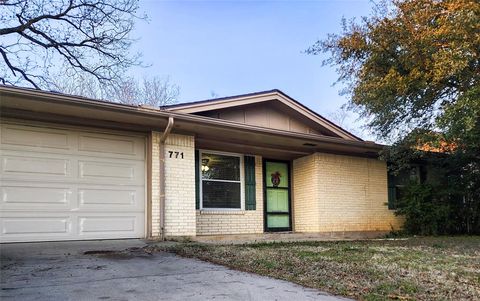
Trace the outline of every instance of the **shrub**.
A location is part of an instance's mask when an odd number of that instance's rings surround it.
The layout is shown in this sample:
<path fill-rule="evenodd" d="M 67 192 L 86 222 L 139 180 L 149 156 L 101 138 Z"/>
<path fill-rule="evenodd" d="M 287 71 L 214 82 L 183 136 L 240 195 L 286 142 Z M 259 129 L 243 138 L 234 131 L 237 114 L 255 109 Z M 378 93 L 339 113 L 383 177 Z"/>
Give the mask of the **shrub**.
<path fill-rule="evenodd" d="M 408 234 L 425 235 L 468 234 L 476 234 L 480 233 L 478 218 L 479 203 L 478 199 L 468 201 L 461 191 L 456 191 L 447 185 L 437 185 L 425 183 L 423 184 L 411 183 L 406 187 L 404 196 L 399 201 L 398 207 L 396 214 L 405 217 L 404 229 Z"/>
<path fill-rule="evenodd" d="M 447 234 L 449 211 L 449 205 L 439 193 L 437 189 L 431 185 L 427 184 L 416 184 L 412 183 L 406 187 L 404 196 L 399 201 L 397 212 L 398 215 L 403 215 L 405 219 L 404 229 L 410 234 L 429 235 Z"/>

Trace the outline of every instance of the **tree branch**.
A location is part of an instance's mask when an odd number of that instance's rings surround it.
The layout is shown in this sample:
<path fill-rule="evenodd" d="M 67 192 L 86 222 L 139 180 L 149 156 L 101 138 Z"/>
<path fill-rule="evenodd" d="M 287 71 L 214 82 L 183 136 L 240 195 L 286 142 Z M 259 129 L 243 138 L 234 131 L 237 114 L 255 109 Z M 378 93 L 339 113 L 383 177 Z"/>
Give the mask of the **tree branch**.
<path fill-rule="evenodd" d="M 0 53 L 2 56 L 5 62 L 10 69 L 13 74 L 16 75 L 15 72 L 16 71 L 20 73 L 23 77 L 26 80 L 32 84 L 36 89 L 40 89 L 40 87 L 21 69 L 12 65 L 8 58 L 6 53 L 5 52 L 1 47 L 0 49 Z M 5 82 L 5 80 L 1 80 L 4 82 Z"/>
<path fill-rule="evenodd" d="M 66 3 L 62 0 L 45 1 L 41 0 L 16 1 L 7 8 L 11 13 L 1 18 L 7 26 L 0 28 L 0 37 L 10 35 L 17 35 L 20 39 L 14 44 L 9 42 L 8 53 L 14 54 L 9 57 L 4 46 L 2 56 L 11 72 L 2 78 L 7 82 L 11 78 L 19 76 L 26 80 L 30 85 L 35 82 L 35 87 L 46 86 L 47 80 L 42 83 L 36 81 L 48 79 L 42 75 L 48 74 L 58 66 L 58 62 L 63 62 L 75 72 L 84 72 L 100 81 L 115 81 L 121 73 L 131 66 L 140 64 L 138 55 L 129 55 L 129 47 L 133 41 L 128 36 L 133 28 L 133 19 L 138 18 L 135 14 L 138 4 L 138 0 L 70 0 Z"/>

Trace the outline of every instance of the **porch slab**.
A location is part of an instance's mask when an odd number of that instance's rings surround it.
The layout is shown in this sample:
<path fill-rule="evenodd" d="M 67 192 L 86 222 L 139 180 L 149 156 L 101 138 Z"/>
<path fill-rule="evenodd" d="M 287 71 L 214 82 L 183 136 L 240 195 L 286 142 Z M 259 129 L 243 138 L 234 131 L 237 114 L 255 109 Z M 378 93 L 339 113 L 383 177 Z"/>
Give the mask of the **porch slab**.
<path fill-rule="evenodd" d="M 381 238 L 390 232 L 386 231 L 342 231 L 340 232 L 331 232 L 309 233 L 280 232 L 272 233 L 246 234 L 212 235 L 204 235 L 192 237 L 191 240 L 197 242 L 213 244 L 236 244 L 257 243 L 280 242 L 312 241 L 360 240 Z"/>

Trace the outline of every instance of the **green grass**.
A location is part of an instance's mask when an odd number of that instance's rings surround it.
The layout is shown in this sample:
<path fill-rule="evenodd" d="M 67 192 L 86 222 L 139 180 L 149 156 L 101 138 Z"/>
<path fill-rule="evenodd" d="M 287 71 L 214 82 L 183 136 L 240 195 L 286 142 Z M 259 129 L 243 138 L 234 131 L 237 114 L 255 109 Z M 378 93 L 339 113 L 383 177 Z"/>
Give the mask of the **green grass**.
<path fill-rule="evenodd" d="M 480 236 L 474 237 L 420 237 L 396 240 L 345 241 L 337 242 L 313 242 L 269 243 L 238 245 L 210 245 L 194 243 L 183 243 L 164 249 L 182 256 L 197 258 L 241 270 L 269 276 L 294 282 L 309 287 L 317 288 L 335 294 L 363 300 L 480 300 Z"/>

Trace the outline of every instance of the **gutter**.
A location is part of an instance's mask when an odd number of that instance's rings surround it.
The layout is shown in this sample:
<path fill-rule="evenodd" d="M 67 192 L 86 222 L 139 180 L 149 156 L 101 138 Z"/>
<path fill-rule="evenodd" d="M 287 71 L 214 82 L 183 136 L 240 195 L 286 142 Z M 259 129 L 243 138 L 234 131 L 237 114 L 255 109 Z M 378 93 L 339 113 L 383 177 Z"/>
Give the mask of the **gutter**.
<path fill-rule="evenodd" d="M 160 175 L 159 184 L 159 195 L 160 201 L 159 199 L 160 215 L 160 237 L 162 241 L 165 240 L 165 142 L 173 127 L 174 123 L 174 118 L 170 116 L 168 118 L 168 123 L 160 139 L 159 144 L 159 170 L 160 168 L 159 177 Z"/>

